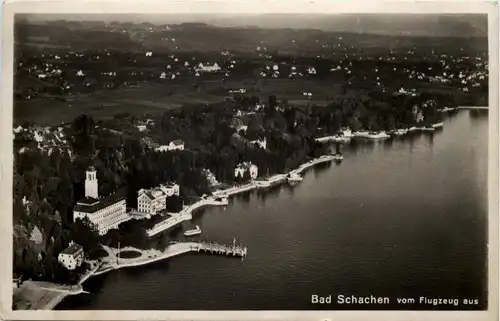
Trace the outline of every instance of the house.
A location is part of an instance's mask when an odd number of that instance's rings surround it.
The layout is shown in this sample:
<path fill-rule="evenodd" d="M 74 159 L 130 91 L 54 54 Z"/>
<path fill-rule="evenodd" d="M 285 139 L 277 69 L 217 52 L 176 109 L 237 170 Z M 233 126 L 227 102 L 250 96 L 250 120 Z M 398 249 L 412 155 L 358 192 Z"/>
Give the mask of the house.
<path fill-rule="evenodd" d="M 19 288 L 23 281 L 22 278 L 22 276 L 18 276 L 20 277 L 14 277 L 13 280 L 13 288 Z"/>
<path fill-rule="evenodd" d="M 138 193 L 138 201 L 137 199 L 138 212 L 142 213 L 146 213 L 154 215 L 166 208 L 166 195 L 158 188 L 150 190 L 141 189 Z"/>
<path fill-rule="evenodd" d="M 171 144 L 168 145 L 170 150 L 184 150 L 184 142 L 181 140 L 175 140 L 169 143 Z"/>
<path fill-rule="evenodd" d="M 267 142 L 266 138 L 262 139 L 261 141 L 261 139 L 250 141 L 250 144 L 255 144 L 259 146 L 260 148 L 265 149 L 267 148 Z"/>
<path fill-rule="evenodd" d="M 240 132 L 241 131 L 246 132 L 248 128 L 248 126 L 246 125 L 240 125 L 242 126 L 237 126 L 236 128 L 236 132 Z"/>
<path fill-rule="evenodd" d="M 137 125 L 136 128 L 137 126 L 138 130 L 142 132 L 147 130 L 147 126 L 145 125 Z"/>
<path fill-rule="evenodd" d="M 234 90 L 229 90 L 229 93 L 239 93 L 243 94 L 246 93 L 246 89 L 242 88 Z"/>
<path fill-rule="evenodd" d="M 207 64 L 206 66 L 201 63 L 198 66 L 198 71 L 209 72 L 213 72 L 220 71 L 221 69 L 217 63 L 215 63 L 212 65 Z"/>
<path fill-rule="evenodd" d="M 344 137 L 349 138 L 353 136 L 353 134 L 350 128 L 346 127 L 348 128 L 342 128 L 339 130 L 339 134 Z"/>
<path fill-rule="evenodd" d="M 83 263 L 84 253 L 83 247 L 73 242 L 70 242 L 69 246 L 64 250 L 60 254 L 59 252 L 58 260 L 66 269 L 70 270 L 74 270 Z"/>
<path fill-rule="evenodd" d="M 235 178 L 242 177 L 244 177 L 244 174 L 248 171 L 249 171 L 251 179 L 253 179 L 257 178 L 258 174 L 258 167 L 250 162 L 243 162 L 245 163 L 241 163 L 236 167 L 234 172 Z"/>
<path fill-rule="evenodd" d="M 34 226 L 33 232 L 32 230 L 30 237 L 30 240 L 36 244 L 41 244 L 43 241 L 43 236 L 40 230 L 37 226 Z"/>
<path fill-rule="evenodd" d="M 420 123 L 424 121 L 424 116 L 422 110 L 419 110 L 416 115 L 415 118 L 416 123 Z"/>
<path fill-rule="evenodd" d="M 91 223 L 95 225 L 100 235 L 106 234 L 109 230 L 118 228 L 118 225 L 130 219 L 130 217 L 126 212 L 126 202 L 125 198 L 114 194 L 104 197 L 99 197 L 98 192 L 98 183 L 95 168 L 91 166 L 86 172 L 85 189 L 85 198 L 78 201 L 74 208 L 73 217 L 74 221 L 78 219 L 88 218 Z"/>
<path fill-rule="evenodd" d="M 138 190 L 138 198 L 137 200 L 138 212 L 142 213 L 146 213 L 154 215 L 161 211 L 166 209 L 166 198 L 174 195 L 179 196 L 180 192 L 179 185 L 175 183 L 170 183 L 166 184 L 162 184 L 158 187 L 148 190 L 144 189 Z"/>
<path fill-rule="evenodd" d="M 155 150 L 159 152 L 163 152 L 176 150 L 180 150 L 180 151 L 184 150 L 184 142 L 181 140 L 173 140 L 175 141 L 171 141 L 168 145 L 163 145 L 156 148 Z"/>
<path fill-rule="evenodd" d="M 209 185 L 212 186 L 219 184 L 219 183 L 216 178 L 214 174 L 209 170 L 208 169 L 204 169 L 203 172 L 207 180 Z"/>

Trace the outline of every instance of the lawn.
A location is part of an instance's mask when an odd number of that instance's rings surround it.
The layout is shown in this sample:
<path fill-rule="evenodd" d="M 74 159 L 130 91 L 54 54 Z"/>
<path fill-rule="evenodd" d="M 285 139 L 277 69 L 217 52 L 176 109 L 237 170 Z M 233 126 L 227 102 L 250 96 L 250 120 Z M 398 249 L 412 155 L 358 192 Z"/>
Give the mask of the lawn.
<path fill-rule="evenodd" d="M 91 93 L 73 95 L 65 97 L 66 101 L 60 101 L 48 98 L 36 98 L 31 100 L 15 102 L 14 122 L 31 121 L 41 124 L 53 125 L 69 121 L 83 113 L 91 115 L 96 119 L 108 118 L 120 113 L 127 113 L 140 116 L 149 113 L 154 114 L 166 109 L 178 108 L 186 104 L 208 104 L 222 101 L 229 95 L 228 90 L 244 88 L 247 96 L 259 96 L 262 102 L 267 102 L 270 95 L 276 95 L 279 100 L 287 100 L 291 103 L 297 105 L 311 104 L 326 105 L 338 95 L 358 96 L 366 93 L 370 88 L 348 88 L 344 91 L 343 82 L 335 79 L 313 80 L 307 77 L 293 80 L 289 79 L 266 79 L 253 76 L 247 78 L 239 79 L 228 77 L 224 83 L 217 79 L 206 79 L 195 77 L 178 79 L 173 81 L 169 80 L 162 82 L 142 82 L 136 87 L 127 87 L 109 90 L 102 90 Z M 457 94 L 456 89 L 427 83 L 420 83 L 416 88 L 448 92 Z M 303 92 L 312 94 L 311 98 L 304 97 Z"/>
<path fill-rule="evenodd" d="M 125 259 L 137 258 L 141 256 L 142 254 L 140 252 L 127 250 L 126 251 L 122 251 L 116 255 L 120 258 L 127 258 Z"/>

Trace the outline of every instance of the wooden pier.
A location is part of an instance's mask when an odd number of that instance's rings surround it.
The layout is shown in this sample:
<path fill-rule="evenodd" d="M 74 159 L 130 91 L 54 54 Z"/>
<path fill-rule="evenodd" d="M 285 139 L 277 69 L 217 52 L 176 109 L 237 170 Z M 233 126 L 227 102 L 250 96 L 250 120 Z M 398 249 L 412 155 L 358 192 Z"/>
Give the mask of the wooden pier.
<path fill-rule="evenodd" d="M 200 242 L 195 245 L 191 245 L 190 248 L 193 251 L 199 252 L 203 252 L 222 255 L 240 257 L 244 258 L 247 254 L 247 247 L 243 247 L 242 245 L 236 245 L 235 239 L 232 245 L 227 245 L 219 244 L 215 242 Z"/>

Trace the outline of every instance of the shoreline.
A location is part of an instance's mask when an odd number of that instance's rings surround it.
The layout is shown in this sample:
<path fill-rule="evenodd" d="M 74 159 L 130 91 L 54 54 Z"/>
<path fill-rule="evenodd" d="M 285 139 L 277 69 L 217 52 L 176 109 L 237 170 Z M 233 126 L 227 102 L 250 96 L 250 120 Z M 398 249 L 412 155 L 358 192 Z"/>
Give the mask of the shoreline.
<path fill-rule="evenodd" d="M 242 185 L 214 191 L 211 196 L 206 197 L 184 208 L 178 213 L 173 214 L 168 218 L 157 224 L 146 232 L 149 238 L 164 231 L 185 221 L 191 220 L 194 210 L 208 206 L 224 206 L 228 205 L 228 197 L 257 189 L 264 189 L 287 181 L 287 176 L 291 174 L 301 174 L 308 169 L 322 163 L 330 162 L 336 159 L 333 155 L 323 155 L 302 164 L 297 168 L 285 174 L 276 174 L 265 179 L 254 180 L 249 183 Z M 193 251 L 190 247 L 198 243 L 192 242 L 183 242 L 169 245 L 163 251 L 155 250 L 141 250 L 129 247 L 130 249 L 143 253 L 150 253 L 153 255 L 144 260 L 144 255 L 133 259 L 120 259 L 123 263 L 110 262 L 109 259 L 117 259 L 111 248 L 104 247 L 109 255 L 103 260 L 106 261 L 84 275 L 77 285 L 81 287 L 84 282 L 93 277 L 115 270 L 128 267 L 141 266 L 153 263 Z M 54 290 L 46 289 L 48 295 L 50 293 L 55 296 L 38 309 L 45 310 L 53 310 L 66 296 L 84 293 L 83 288 L 78 292 L 58 292 Z M 442 127 L 442 123 L 437 123 L 433 129 L 437 127 Z M 331 137 L 322 137 L 323 140 Z M 223 200 L 216 200 L 221 197 Z M 128 260 L 128 262 L 123 262 L 123 260 Z"/>
<path fill-rule="evenodd" d="M 354 139 L 364 139 L 371 140 L 375 141 L 385 139 L 392 137 L 391 133 L 396 136 L 400 136 L 408 134 L 409 132 L 420 131 L 433 131 L 442 128 L 444 124 L 443 121 L 437 123 L 431 124 L 430 127 L 421 127 L 414 126 L 407 128 L 403 128 L 395 129 L 388 131 L 380 131 L 375 134 L 371 134 L 367 131 L 360 131 L 354 132 L 349 136 L 342 136 L 334 135 L 326 136 L 315 138 L 315 141 L 322 143 L 327 143 L 331 142 L 338 143 L 346 143 Z M 486 109 L 482 107 L 475 108 L 462 107 L 457 108 L 460 109 Z M 447 112 L 448 110 L 442 111 Z"/>
<path fill-rule="evenodd" d="M 213 196 L 209 196 L 186 207 L 180 212 L 165 220 L 157 224 L 147 232 L 149 237 L 156 235 L 167 229 L 177 225 L 185 221 L 192 219 L 193 212 L 198 209 L 208 206 L 224 206 L 228 205 L 227 200 L 217 201 L 217 198 L 225 198 L 256 189 L 269 187 L 276 184 L 285 182 L 287 175 L 295 173 L 298 174 L 311 167 L 321 163 L 334 160 L 334 157 L 330 155 L 324 155 L 302 164 L 296 169 L 291 171 L 286 174 L 277 174 L 262 180 L 255 180 L 242 186 L 235 186 L 225 189 L 213 191 Z"/>
<path fill-rule="evenodd" d="M 263 180 L 259 180 L 240 186 L 235 186 L 221 190 L 216 190 L 213 195 L 189 205 L 179 213 L 157 224 L 147 232 L 149 237 L 160 233 L 167 229 L 192 218 L 192 214 L 194 210 L 207 206 L 224 206 L 228 204 L 227 200 L 217 201 L 216 198 L 225 198 L 256 189 L 266 188 L 272 185 L 282 183 L 287 180 L 287 175 L 294 173 L 299 174 L 316 165 L 334 160 L 333 155 L 324 155 L 302 164 L 297 168 L 285 174 L 278 174 Z M 143 257 L 131 259 L 120 259 L 123 260 L 132 260 L 132 261 L 120 264 L 113 263 L 108 261 L 99 265 L 94 269 L 85 274 L 77 284 L 79 286 L 92 277 L 104 274 L 111 271 L 123 268 L 146 265 L 193 251 L 190 247 L 196 244 L 195 242 L 181 242 L 183 243 L 170 244 L 164 251 L 152 250 L 140 251 L 143 253 L 151 253 L 158 256 L 149 258 L 143 261 L 137 260 Z M 51 293 L 55 296 L 37 310 L 53 310 L 66 296 L 84 293 L 83 287 L 80 292 L 75 293 L 63 292 L 59 292 L 47 289 L 47 294 Z M 104 247 L 109 255 L 104 259 L 115 257 L 110 248 Z M 138 249 L 130 248 L 136 250 Z"/>

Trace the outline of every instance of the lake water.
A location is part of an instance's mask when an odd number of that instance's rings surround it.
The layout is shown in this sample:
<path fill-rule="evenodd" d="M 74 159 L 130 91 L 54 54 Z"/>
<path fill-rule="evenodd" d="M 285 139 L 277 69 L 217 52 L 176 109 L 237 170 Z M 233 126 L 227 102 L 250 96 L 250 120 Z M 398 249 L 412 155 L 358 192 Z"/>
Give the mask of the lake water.
<path fill-rule="evenodd" d="M 231 244 L 234 238 L 248 247 L 248 256 L 244 260 L 213 255 L 192 253 L 147 266 L 120 270 L 90 279 L 84 286 L 91 294 L 68 297 L 56 309 L 64 309 L 238 310 L 367 309 L 485 309 L 487 305 L 487 184 L 488 112 L 461 111 L 445 118 L 444 129 L 431 134 L 421 133 L 400 139 L 374 142 L 358 141 L 343 149 L 344 161 L 339 165 L 334 163 L 309 170 L 300 184 L 293 188 L 287 186 L 275 187 L 267 192 L 257 191 L 231 198 L 228 208 L 209 208 L 195 215 L 193 222 L 185 222 L 185 229 L 197 224 L 203 229 L 202 239 Z M 406 305 L 396 304 L 397 297 L 412 297 L 418 301 L 419 296 L 434 298 L 478 299 L 478 304 L 453 306 Z M 387 296 L 391 300 L 389 305 L 338 305 L 335 300 L 339 294 L 361 296 Z M 332 295 L 333 304 L 320 306 L 311 304 L 311 294 Z"/>

